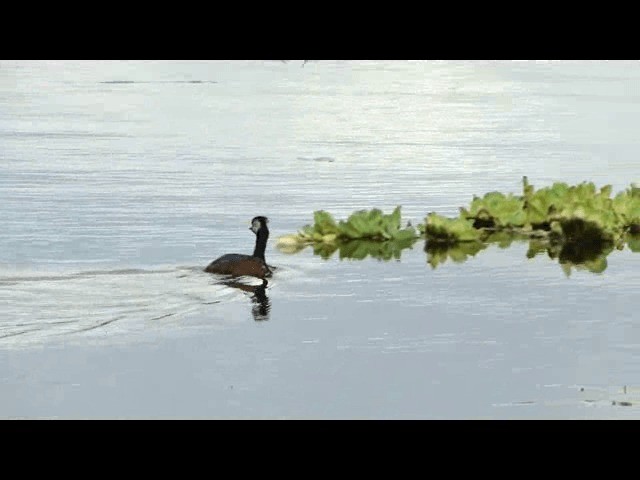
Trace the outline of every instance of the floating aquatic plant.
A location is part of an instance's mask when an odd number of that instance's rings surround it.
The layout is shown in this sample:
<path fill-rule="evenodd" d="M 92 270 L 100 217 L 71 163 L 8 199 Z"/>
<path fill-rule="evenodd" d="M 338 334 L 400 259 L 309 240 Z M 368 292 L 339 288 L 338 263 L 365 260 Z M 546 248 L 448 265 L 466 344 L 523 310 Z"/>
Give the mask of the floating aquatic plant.
<path fill-rule="evenodd" d="M 632 252 L 640 252 L 640 235 L 636 234 L 635 235 L 629 234 L 626 239 L 627 244 L 629 248 Z"/>
<path fill-rule="evenodd" d="M 401 222 L 401 210 L 398 205 L 391 214 L 384 214 L 380 209 L 362 210 L 356 211 L 349 216 L 346 221 L 341 220 L 337 222 L 330 213 L 321 210 L 314 212 L 314 224 L 305 226 L 296 234 L 283 236 L 278 239 L 277 247 L 286 252 L 298 250 L 309 244 L 325 243 L 330 244 L 355 240 L 368 240 L 374 242 L 384 242 L 392 240 L 401 242 L 416 239 L 417 235 L 416 230 L 409 225 L 402 229 Z"/>
<path fill-rule="evenodd" d="M 499 192 L 489 192 L 481 198 L 474 197 L 468 211 L 465 207 L 460 209 L 462 218 L 474 220 L 473 225 L 476 228 L 503 228 L 522 227 L 526 221 L 526 214 L 523 208 L 524 203 L 522 199 L 511 194 L 505 195 Z"/>
<path fill-rule="evenodd" d="M 418 226 L 419 231 L 423 232 L 432 243 L 453 244 L 467 242 L 476 242 L 481 240 L 481 232 L 477 229 L 473 227 L 473 222 L 461 217 L 452 219 L 441 216 L 435 213 L 430 213 L 425 219 L 425 223 Z"/>
<path fill-rule="evenodd" d="M 640 232 L 640 188 L 633 186 L 611 198 L 612 186 L 606 185 L 598 190 L 593 182 L 585 182 L 572 186 L 562 182 L 537 190 L 523 177 L 523 196 L 507 195 L 497 192 L 490 192 L 481 197 L 474 196 L 469 208 L 460 208 L 460 218 L 444 220 L 434 214 L 429 215 L 424 226 L 418 226 L 429 241 L 440 242 L 468 241 L 475 236 L 465 229 L 464 235 L 459 234 L 466 224 L 460 220 L 467 220 L 478 233 L 477 239 L 486 241 L 486 231 L 507 231 L 532 237 L 551 234 L 557 242 L 587 242 L 620 244 L 627 232 Z"/>
<path fill-rule="evenodd" d="M 607 265 L 606 257 L 614 248 L 623 249 L 626 244 L 634 252 L 640 251 L 640 187 L 634 184 L 613 197 L 610 184 L 599 188 L 591 181 L 571 186 L 561 181 L 537 190 L 523 177 L 522 195 L 488 192 L 483 197 L 474 196 L 469 206 L 461 209 L 458 217 L 448 218 L 432 212 L 427 215 L 424 222 L 415 229 L 409 225 L 402 227 L 399 205 L 390 215 L 378 209 L 356 211 L 345 220 L 336 221 L 330 213 L 322 210 L 314 212 L 314 223 L 303 227 L 297 234 L 281 236 L 276 246 L 285 253 L 295 253 L 311 245 L 315 254 L 329 259 L 337 250 L 341 259 L 363 259 L 369 257 L 385 260 L 398 259 L 404 249 L 412 247 L 418 233 L 426 239 L 425 249 L 428 263 L 434 268 L 446 261 L 463 262 L 494 242 L 501 248 L 507 248 L 515 240 L 529 240 L 528 259 L 546 251 L 550 258 L 558 260 L 566 274 L 570 274 L 572 268 L 584 269 L 596 273 L 603 272 Z"/>
<path fill-rule="evenodd" d="M 640 233 L 640 188 L 634 185 L 624 191 L 617 194 L 614 198 L 612 202 L 613 209 L 627 228 L 630 233 L 635 234 Z"/>

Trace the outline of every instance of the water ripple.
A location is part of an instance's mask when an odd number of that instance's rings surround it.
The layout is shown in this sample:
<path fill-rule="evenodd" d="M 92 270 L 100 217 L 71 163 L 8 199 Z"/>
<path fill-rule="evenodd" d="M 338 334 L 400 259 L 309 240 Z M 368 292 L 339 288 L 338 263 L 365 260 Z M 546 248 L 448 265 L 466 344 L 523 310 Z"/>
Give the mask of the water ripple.
<path fill-rule="evenodd" d="M 126 335 L 143 331 L 158 321 L 171 318 L 176 323 L 186 315 L 208 311 L 216 304 L 232 302 L 242 296 L 237 291 L 220 284 L 216 277 L 203 273 L 201 267 L 173 267 L 149 270 L 139 269 L 91 270 L 45 275 L 34 272 L 26 274 L 0 276 L 0 299 L 6 306 L 0 326 L 0 347 L 16 347 L 30 343 L 38 343 L 56 336 L 66 337 L 97 332 L 101 334 Z"/>

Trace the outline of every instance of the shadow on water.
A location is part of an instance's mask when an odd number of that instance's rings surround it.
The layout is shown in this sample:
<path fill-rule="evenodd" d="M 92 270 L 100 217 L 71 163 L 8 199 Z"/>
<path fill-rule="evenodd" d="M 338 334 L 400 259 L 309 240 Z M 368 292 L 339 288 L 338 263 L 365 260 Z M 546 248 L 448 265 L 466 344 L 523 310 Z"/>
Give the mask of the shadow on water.
<path fill-rule="evenodd" d="M 602 273 L 607 267 L 607 257 L 614 249 L 613 244 L 609 243 L 579 242 L 575 241 L 562 244 L 541 244 L 540 241 L 531 241 L 527 253 L 527 258 L 532 258 L 537 255 L 546 253 L 550 259 L 557 260 L 563 270 L 568 277 L 571 273 L 571 269 L 584 270 L 594 273 Z"/>
<path fill-rule="evenodd" d="M 525 256 L 530 260 L 537 256 L 546 254 L 551 260 L 557 260 L 562 269 L 567 276 L 571 275 L 572 269 L 589 271 L 596 274 L 603 273 L 608 266 L 607 257 L 614 250 L 620 250 L 624 249 L 624 244 L 615 245 L 611 242 L 601 241 L 587 241 L 573 240 L 561 243 L 551 241 L 545 238 L 525 240 L 521 237 L 515 236 L 506 232 L 497 232 L 488 237 L 485 242 L 463 242 L 453 245 L 446 245 L 425 241 L 424 251 L 427 255 L 427 263 L 434 269 L 449 260 L 458 263 L 463 263 L 492 244 L 497 244 L 499 248 L 506 249 L 514 242 L 529 241 L 529 247 Z M 629 234 L 625 240 L 627 245 L 632 252 L 640 252 L 640 236 Z"/>
<path fill-rule="evenodd" d="M 221 282 L 223 285 L 241 290 L 250 294 L 252 303 L 252 314 L 255 321 L 264 321 L 269 320 L 269 315 L 271 306 L 270 301 L 266 293 L 266 289 L 268 284 L 267 280 L 263 280 L 262 284 L 258 285 L 251 285 L 245 284 L 236 280 L 229 280 Z"/>
<path fill-rule="evenodd" d="M 355 240 L 331 243 L 320 243 L 313 245 L 313 249 L 314 255 L 320 256 L 324 259 L 329 259 L 337 250 L 340 259 L 362 260 L 368 257 L 380 260 L 387 261 L 392 259 L 399 260 L 404 249 L 411 249 L 417 239 L 393 240 L 388 240 L 383 242 L 365 239 L 357 239 Z"/>
<path fill-rule="evenodd" d="M 487 247 L 487 245 L 479 242 L 464 242 L 453 245 L 434 243 L 426 241 L 424 250 L 427 255 L 427 263 L 434 269 L 446 262 L 448 259 L 456 263 L 462 263 L 473 257 L 479 252 Z"/>
<path fill-rule="evenodd" d="M 567 277 L 571 275 L 572 269 L 583 270 L 598 274 L 604 272 L 607 267 L 607 256 L 614 250 L 623 250 L 625 243 L 632 252 L 640 252 L 640 235 L 627 235 L 624 242 L 616 245 L 606 241 L 595 241 L 578 238 L 562 242 L 553 241 L 548 238 L 534 238 L 507 231 L 498 231 L 489 234 L 483 241 L 460 242 L 452 244 L 424 241 L 424 251 L 427 255 L 427 262 L 434 270 L 448 261 L 455 263 L 464 263 L 491 245 L 496 245 L 501 249 L 507 249 L 515 242 L 528 242 L 529 246 L 526 256 L 530 259 L 546 253 L 550 259 L 557 260 Z M 411 249 L 418 238 L 398 241 L 390 240 L 383 242 L 363 239 L 343 242 L 318 242 L 313 244 L 299 245 L 294 248 L 280 249 L 286 253 L 292 254 L 300 252 L 309 246 L 313 249 L 313 254 L 326 260 L 331 258 L 337 251 L 340 259 L 362 260 L 368 257 L 384 261 L 399 260 L 404 250 Z"/>

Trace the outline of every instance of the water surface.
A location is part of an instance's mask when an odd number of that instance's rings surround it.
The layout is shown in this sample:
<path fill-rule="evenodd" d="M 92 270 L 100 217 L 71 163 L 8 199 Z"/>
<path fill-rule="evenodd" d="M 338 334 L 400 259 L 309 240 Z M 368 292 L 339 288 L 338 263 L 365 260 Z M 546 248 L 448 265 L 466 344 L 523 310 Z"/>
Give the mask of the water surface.
<path fill-rule="evenodd" d="M 430 210 L 452 216 L 475 195 L 492 190 L 518 193 L 522 175 L 541 188 L 555 181 L 610 183 L 616 192 L 639 178 L 635 125 L 640 121 L 640 64 L 633 62 L 312 62 L 112 62 L 0 62 L 0 216 L 5 230 L 0 239 L 0 418 L 60 418 L 638 418 L 640 370 L 637 299 L 639 256 L 627 250 L 612 252 L 603 275 L 577 270 L 568 278 L 556 262 L 543 256 L 526 259 L 526 243 L 503 249 L 491 246 L 463 264 L 448 262 L 432 270 L 420 241 L 397 261 L 321 259 L 308 250 L 289 257 L 274 248 L 274 239 L 312 221 L 312 211 L 323 208 L 342 219 L 358 208 L 402 208 L 403 217 L 417 225 Z M 254 248 L 248 221 L 257 214 L 269 216 L 272 235 L 266 258 L 279 269 L 263 292 L 256 281 L 242 289 L 201 271 L 208 262 L 224 253 L 249 253 Z"/>

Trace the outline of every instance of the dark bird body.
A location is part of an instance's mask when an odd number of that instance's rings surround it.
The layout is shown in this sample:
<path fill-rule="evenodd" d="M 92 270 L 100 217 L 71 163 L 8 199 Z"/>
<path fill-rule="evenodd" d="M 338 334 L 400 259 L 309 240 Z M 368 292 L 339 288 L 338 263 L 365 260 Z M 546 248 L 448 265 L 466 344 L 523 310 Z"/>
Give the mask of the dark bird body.
<path fill-rule="evenodd" d="M 256 242 L 253 255 L 239 254 L 227 254 L 220 257 L 209 264 L 205 269 L 206 272 L 236 276 L 251 276 L 263 279 L 272 275 L 271 270 L 265 260 L 265 251 L 269 233 L 267 225 L 268 221 L 267 217 L 258 216 L 253 219 L 250 229 L 256 234 Z"/>

